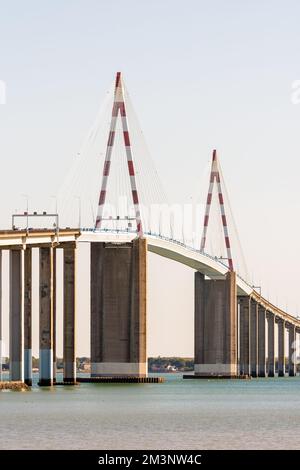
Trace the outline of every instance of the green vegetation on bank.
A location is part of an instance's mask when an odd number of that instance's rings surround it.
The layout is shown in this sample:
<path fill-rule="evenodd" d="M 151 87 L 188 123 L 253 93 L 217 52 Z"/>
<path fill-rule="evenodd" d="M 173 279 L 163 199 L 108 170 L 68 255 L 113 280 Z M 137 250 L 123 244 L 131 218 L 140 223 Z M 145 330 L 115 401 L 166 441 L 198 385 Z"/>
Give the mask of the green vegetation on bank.
<path fill-rule="evenodd" d="M 148 357 L 148 364 L 149 370 L 154 372 L 158 370 L 162 370 L 166 369 L 166 371 L 170 372 L 178 370 L 179 371 L 193 371 L 194 367 L 194 358 L 172 357 L 163 357 L 159 356 L 157 357 Z"/>
<path fill-rule="evenodd" d="M 150 372 L 163 371 L 169 372 L 182 371 L 193 371 L 194 365 L 194 358 L 176 357 L 178 356 L 170 357 L 165 357 L 159 356 L 157 357 L 152 357 L 148 358 L 148 367 Z M 77 357 L 76 362 L 77 366 L 77 370 L 84 372 L 89 372 L 90 368 L 90 357 Z M 32 366 L 34 370 L 39 370 L 39 358 L 33 357 L 32 360 Z M 63 359 L 58 357 L 56 361 L 57 366 L 57 370 L 63 369 Z M 9 370 L 9 359 L 4 357 L 3 366 L 3 370 Z"/>

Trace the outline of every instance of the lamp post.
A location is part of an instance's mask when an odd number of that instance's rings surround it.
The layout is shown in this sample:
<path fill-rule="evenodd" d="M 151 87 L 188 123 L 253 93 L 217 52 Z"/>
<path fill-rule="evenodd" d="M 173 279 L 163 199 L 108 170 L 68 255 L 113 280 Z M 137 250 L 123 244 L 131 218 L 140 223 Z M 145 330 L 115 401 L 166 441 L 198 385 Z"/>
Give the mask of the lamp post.
<path fill-rule="evenodd" d="M 78 218 L 79 228 L 81 228 L 81 197 L 79 196 L 74 197 L 77 199 L 78 199 Z"/>
<path fill-rule="evenodd" d="M 57 196 L 55 195 L 50 196 L 51 199 L 54 199 L 55 203 L 55 214 L 58 214 L 58 209 Z"/>
<path fill-rule="evenodd" d="M 259 294 L 261 297 L 261 286 L 258 286 L 252 285 L 252 288 L 255 289 L 259 290 Z"/>
<path fill-rule="evenodd" d="M 26 198 L 26 216 L 27 214 L 26 221 L 26 229 L 28 232 L 29 222 L 28 214 L 29 208 L 29 196 L 26 194 L 22 194 L 22 197 Z"/>

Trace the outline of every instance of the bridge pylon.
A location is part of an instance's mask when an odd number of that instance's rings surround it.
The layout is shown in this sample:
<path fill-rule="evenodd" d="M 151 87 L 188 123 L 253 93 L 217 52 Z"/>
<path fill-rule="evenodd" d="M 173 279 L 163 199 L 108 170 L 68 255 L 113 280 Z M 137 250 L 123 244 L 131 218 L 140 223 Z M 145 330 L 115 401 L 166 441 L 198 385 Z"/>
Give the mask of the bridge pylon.
<path fill-rule="evenodd" d="M 205 211 L 200 249 L 201 252 L 204 252 L 205 247 L 206 243 L 208 226 L 209 225 L 210 213 L 214 187 L 215 183 L 217 186 L 218 198 L 220 213 L 224 236 L 225 246 L 226 247 L 229 270 L 233 272 L 233 263 L 231 250 L 231 246 L 229 234 L 224 200 L 224 192 L 222 186 L 221 173 L 217 155 L 217 151 L 214 149 L 213 151 L 210 175 L 210 179 Z"/>
<path fill-rule="evenodd" d="M 104 377 L 125 377 L 147 378 L 146 336 L 147 280 L 147 242 L 143 235 L 143 231 L 139 199 L 129 129 L 123 82 L 119 71 L 116 76 L 112 111 L 101 185 L 95 229 L 100 229 L 103 221 L 103 213 L 107 192 L 107 185 L 110 174 L 112 153 L 115 141 L 116 125 L 119 117 L 121 120 L 132 199 L 134 207 L 137 232 L 137 236 L 134 240 L 123 243 L 95 242 L 91 244 L 91 375 L 93 379 Z"/>
<path fill-rule="evenodd" d="M 102 183 L 98 203 L 98 207 L 95 228 L 100 229 L 102 225 L 103 217 L 103 211 L 106 199 L 107 191 L 107 185 L 110 174 L 111 160 L 115 139 L 116 127 L 117 121 L 120 116 L 121 120 L 123 133 L 123 138 L 126 152 L 128 172 L 129 177 L 137 227 L 137 233 L 139 237 L 143 237 L 143 231 L 139 197 L 136 180 L 135 168 L 131 143 L 127 111 L 124 93 L 124 87 L 121 72 L 117 72 L 116 76 L 114 94 L 114 98 L 111 116 L 110 126 L 102 175 Z"/>

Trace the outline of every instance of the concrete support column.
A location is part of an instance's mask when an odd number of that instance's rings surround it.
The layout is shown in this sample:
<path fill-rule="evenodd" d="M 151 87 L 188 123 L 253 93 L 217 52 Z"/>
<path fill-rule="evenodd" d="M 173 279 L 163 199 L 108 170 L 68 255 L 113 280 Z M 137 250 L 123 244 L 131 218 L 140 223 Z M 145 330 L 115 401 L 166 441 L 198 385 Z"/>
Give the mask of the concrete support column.
<path fill-rule="evenodd" d="M 289 376 L 295 376 L 296 374 L 296 329 L 294 325 L 290 324 L 288 328 L 289 346 L 289 354 L 288 358 L 289 362 Z"/>
<path fill-rule="evenodd" d="M 250 375 L 250 314 L 251 302 L 250 297 L 246 296 L 239 297 L 240 313 L 240 375 Z"/>
<path fill-rule="evenodd" d="M 32 252 L 31 248 L 27 247 L 24 253 L 24 285 L 25 289 L 24 296 L 24 380 L 27 385 L 32 386 Z"/>
<path fill-rule="evenodd" d="M 258 376 L 261 377 L 265 377 L 266 375 L 266 340 L 265 342 L 266 328 L 265 326 L 266 322 L 266 311 L 264 307 L 259 306 L 258 311 Z"/>
<path fill-rule="evenodd" d="M 23 346 L 24 336 L 24 284 L 23 280 L 24 266 L 24 254 L 23 250 L 10 250 L 9 256 L 10 268 L 10 304 L 9 327 L 9 335 L 10 339 L 9 343 L 10 357 L 10 380 L 15 381 L 24 381 L 24 368 L 23 364 L 24 356 L 24 350 Z"/>
<path fill-rule="evenodd" d="M 275 373 L 275 333 L 275 315 L 270 312 L 267 313 L 268 333 L 268 377 L 274 377 Z"/>
<path fill-rule="evenodd" d="M 258 373 L 258 303 L 253 300 L 251 300 L 250 323 L 250 373 L 252 377 L 257 377 Z"/>
<path fill-rule="evenodd" d="M 195 314 L 194 319 L 194 333 L 195 337 L 194 341 L 195 355 L 194 363 L 195 363 L 194 369 L 196 374 L 196 364 L 205 364 L 205 318 L 204 314 L 205 308 L 205 276 L 199 272 L 195 272 L 194 283 L 194 310 Z"/>
<path fill-rule="evenodd" d="M 285 376 L 285 321 L 279 318 L 278 323 L 278 376 L 281 377 Z"/>
<path fill-rule="evenodd" d="M 40 334 L 40 374 L 39 385 L 44 386 L 49 386 L 53 385 L 53 247 L 42 247 L 40 250 L 40 258 L 39 262 L 40 272 Z"/>
<path fill-rule="evenodd" d="M 233 377 L 237 376 L 237 307 L 236 276 L 234 272 L 228 272 L 225 280 L 205 280 L 201 273 L 195 272 L 195 376 L 204 377 L 222 376 L 227 377 Z"/>
<path fill-rule="evenodd" d="M 2 375 L 3 357 L 3 335 L 2 316 L 2 250 L 0 250 L 0 381 L 2 381 Z"/>
<path fill-rule="evenodd" d="M 139 238 L 130 243 L 115 244 L 109 243 L 91 243 L 91 375 L 95 377 L 103 375 L 114 376 L 137 376 L 142 377 L 147 375 L 146 340 L 146 287 L 147 257 L 147 240 Z"/>
<path fill-rule="evenodd" d="M 130 364 L 139 364 L 138 369 L 138 375 L 143 376 L 147 376 L 148 372 L 147 353 L 146 344 L 147 346 L 147 240 L 139 238 L 133 242 L 133 247 L 131 273 L 131 297 L 130 332 Z"/>
<path fill-rule="evenodd" d="M 56 260 L 57 252 L 56 248 L 53 248 L 53 383 L 56 383 L 57 368 L 56 361 L 56 287 L 57 283 L 56 264 L 57 266 Z"/>
<path fill-rule="evenodd" d="M 64 373 L 64 382 L 76 382 L 76 366 L 75 343 L 75 307 L 76 303 L 75 296 L 75 273 L 76 265 L 75 263 L 76 249 L 75 244 L 73 246 L 64 247 L 63 253 L 64 265 L 64 314 L 63 351 Z"/>
<path fill-rule="evenodd" d="M 295 374 L 296 376 L 299 370 L 298 363 L 299 365 L 298 360 L 300 353 L 299 347 L 300 341 L 299 341 L 300 339 L 298 335 L 300 334 L 300 330 L 297 326 L 296 331 L 295 339 L 296 341 L 296 346 L 295 350 L 297 359 L 297 362 L 295 370 Z"/>
<path fill-rule="evenodd" d="M 104 256 L 104 244 L 95 242 L 90 244 L 90 290 L 91 288 L 90 297 L 91 304 L 90 309 L 90 331 L 91 339 L 90 337 L 91 349 L 91 376 L 96 376 L 101 374 L 96 370 L 99 368 L 98 364 L 102 364 L 103 360 L 104 332 L 103 319 L 104 321 L 103 306 L 103 292 L 104 274 L 103 272 L 104 264 L 103 260 Z"/>

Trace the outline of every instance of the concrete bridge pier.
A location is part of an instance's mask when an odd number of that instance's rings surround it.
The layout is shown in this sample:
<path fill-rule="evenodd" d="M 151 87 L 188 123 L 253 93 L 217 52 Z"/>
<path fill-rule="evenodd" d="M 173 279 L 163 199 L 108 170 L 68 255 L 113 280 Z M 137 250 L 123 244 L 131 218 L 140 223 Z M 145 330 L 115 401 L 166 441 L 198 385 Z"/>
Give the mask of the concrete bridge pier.
<path fill-rule="evenodd" d="M 267 374 L 268 372 L 268 377 L 274 377 L 275 373 L 275 316 L 271 312 L 267 312 L 268 335 L 268 367 Z"/>
<path fill-rule="evenodd" d="M 295 353 L 297 360 L 297 362 L 295 368 L 295 375 L 297 375 L 299 369 L 298 364 L 299 364 L 298 359 L 300 355 L 299 344 L 300 346 L 300 338 L 299 336 L 300 332 L 300 328 L 298 327 L 296 327 L 295 336 L 296 345 L 295 349 Z"/>
<path fill-rule="evenodd" d="M 10 277 L 10 294 L 9 317 L 9 335 L 10 377 L 10 381 L 24 381 L 24 332 L 24 251 L 21 249 L 11 249 L 9 253 Z"/>
<path fill-rule="evenodd" d="M 39 268 L 40 276 L 40 287 L 39 291 L 40 309 L 40 368 L 39 386 L 49 386 L 53 385 L 53 247 L 42 247 L 40 250 Z"/>
<path fill-rule="evenodd" d="M 2 381 L 2 373 L 3 355 L 3 335 L 2 316 L 2 250 L 0 250 L 0 381 Z"/>
<path fill-rule="evenodd" d="M 296 374 L 296 330 L 295 325 L 289 324 L 288 329 L 289 347 L 288 356 L 289 372 L 289 376 L 295 376 Z"/>
<path fill-rule="evenodd" d="M 32 386 L 32 252 L 31 248 L 27 247 L 24 253 L 24 286 L 25 290 L 24 295 L 24 380 L 27 385 Z"/>
<path fill-rule="evenodd" d="M 250 375 L 250 318 L 251 304 L 251 300 L 249 296 L 240 296 L 238 300 L 239 300 L 240 313 L 239 317 L 240 329 L 240 375 Z"/>
<path fill-rule="evenodd" d="M 233 272 L 228 272 L 225 280 L 205 280 L 204 275 L 199 272 L 195 272 L 195 279 L 195 377 L 235 377 L 238 375 L 237 368 L 237 311 L 236 274 Z"/>
<path fill-rule="evenodd" d="M 75 244 L 70 244 L 64 247 L 63 251 L 64 279 L 64 322 L 63 345 L 64 376 L 64 382 L 72 383 L 76 383 L 76 366 L 75 343 L 75 308 L 76 304 L 75 291 L 76 282 L 75 281 L 76 257 L 76 245 Z"/>
<path fill-rule="evenodd" d="M 250 322 L 250 375 L 253 377 L 257 377 L 258 373 L 258 303 L 251 299 Z"/>
<path fill-rule="evenodd" d="M 146 339 L 146 296 L 147 260 L 147 240 L 142 238 L 137 238 L 133 242 L 125 243 L 107 243 L 97 242 L 91 243 L 91 377 L 110 376 L 128 376 L 143 377 L 147 376 Z"/>
<path fill-rule="evenodd" d="M 278 376 L 281 377 L 285 376 L 285 321 L 281 319 L 278 319 Z"/>
<path fill-rule="evenodd" d="M 265 339 L 266 331 L 265 324 L 266 326 L 266 311 L 264 307 L 260 306 L 259 305 L 258 312 L 258 376 L 261 377 L 265 377 L 266 375 L 266 343 Z"/>
<path fill-rule="evenodd" d="M 56 286 L 57 280 L 56 269 L 56 263 L 57 249 L 53 247 L 53 383 L 56 383 L 57 368 L 56 359 Z"/>

